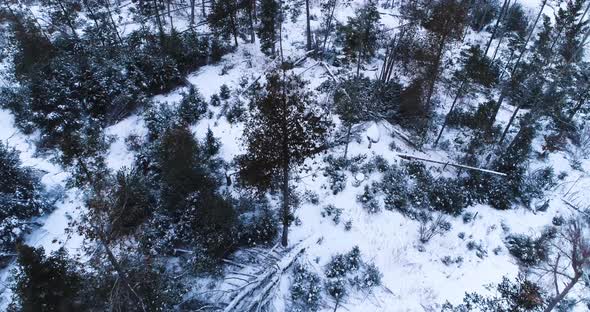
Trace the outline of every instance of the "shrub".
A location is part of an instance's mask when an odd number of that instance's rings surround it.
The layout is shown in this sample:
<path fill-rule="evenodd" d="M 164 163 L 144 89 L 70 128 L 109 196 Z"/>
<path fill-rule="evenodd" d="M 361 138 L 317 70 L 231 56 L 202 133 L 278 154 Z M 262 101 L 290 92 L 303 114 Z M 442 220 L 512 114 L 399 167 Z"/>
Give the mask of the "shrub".
<path fill-rule="evenodd" d="M 318 274 L 310 271 L 309 268 L 301 263 L 296 263 L 293 269 L 292 276 L 293 280 L 291 286 L 291 296 L 297 309 L 295 311 L 317 311 L 319 308 L 321 297 L 321 280 Z"/>
<path fill-rule="evenodd" d="M 241 245 L 248 246 L 266 245 L 272 243 L 278 234 L 277 222 L 276 218 L 269 209 L 263 209 L 260 212 L 251 214 L 242 215 L 240 224 L 238 230 L 238 240 Z"/>
<path fill-rule="evenodd" d="M 530 266 L 536 265 L 547 259 L 549 254 L 549 248 L 548 244 L 555 234 L 554 230 L 545 230 L 537 239 L 523 234 L 515 234 L 507 236 L 505 243 L 509 252 L 523 264 L 523 265 Z"/>
<path fill-rule="evenodd" d="M 32 230 L 33 223 L 30 222 L 32 218 L 40 216 L 52 210 L 54 206 L 50 203 L 50 199 L 41 181 L 41 174 L 37 171 L 22 165 L 17 151 L 9 148 L 0 142 L 0 175 L 3 177 L 0 180 L 0 253 L 13 254 L 17 243 L 24 235 Z"/>
<path fill-rule="evenodd" d="M 467 249 L 471 251 L 475 251 L 477 257 L 481 258 L 482 259 L 486 257 L 487 257 L 487 251 L 485 247 L 480 243 L 482 242 L 479 243 L 472 240 L 467 243 Z"/>
<path fill-rule="evenodd" d="M 359 275 L 354 277 L 353 284 L 358 288 L 362 290 L 369 290 L 373 287 L 381 285 L 381 281 L 382 275 L 381 273 L 375 265 L 371 263 L 372 264 L 367 264 Z"/>
<path fill-rule="evenodd" d="M 340 217 L 342 214 L 342 210 L 341 208 L 337 208 L 333 205 L 331 204 L 324 207 L 322 213 L 321 211 L 321 216 L 325 218 L 326 217 L 331 217 L 331 218 L 335 225 L 340 223 Z"/>
<path fill-rule="evenodd" d="M 421 212 L 418 217 L 418 221 L 420 222 L 419 229 L 419 238 L 421 243 L 426 243 L 436 235 L 441 235 L 451 230 L 451 225 L 445 218 L 441 213 L 434 219 L 431 213 Z"/>
<path fill-rule="evenodd" d="M 13 287 L 14 297 L 8 311 L 65 311 L 86 310 L 82 304 L 86 303 L 79 296 L 83 283 L 83 279 L 75 265 L 68 257 L 63 248 L 47 256 L 43 248 L 35 248 L 23 245 L 18 248 L 18 272 L 15 277 L 16 281 Z"/>
<path fill-rule="evenodd" d="M 371 291 L 372 288 L 381 284 L 382 275 L 374 264 L 370 263 L 366 263 L 362 260 L 359 248 L 356 245 L 351 251 L 345 254 L 338 254 L 327 264 L 325 274 L 328 279 L 326 286 L 328 293 L 338 301 L 346 295 L 346 285 L 349 284 L 355 287 L 359 290 L 366 291 Z"/>
<path fill-rule="evenodd" d="M 188 124 L 193 124 L 199 120 L 206 113 L 207 109 L 207 104 L 197 88 L 191 85 L 187 93 L 183 94 L 183 97 L 179 105 L 178 109 L 180 120 Z"/>
<path fill-rule="evenodd" d="M 346 184 L 347 178 L 344 170 L 347 165 L 346 159 L 342 158 L 336 158 L 331 155 L 328 156 L 323 159 L 328 164 L 324 169 L 324 176 L 328 177 L 330 188 L 335 195 L 342 191 L 346 188 Z"/>
<path fill-rule="evenodd" d="M 433 209 L 455 216 L 460 215 L 466 205 L 466 201 L 463 189 L 456 180 L 442 178 L 434 181 L 431 185 L 429 189 L 428 199 Z"/>
<path fill-rule="evenodd" d="M 357 201 L 361 203 L 364 209 L 371 213 L 376 213 L 381 210 L 380 203 L 376 197 L 378 193 L 377 187 L 374 185 L 371 186 L 365 185 L 363 193 L 357 196 Z"/>
<path fill-rule="evenodd" d="M 325 273 L 328 278 L 336 278 L 343 277 L 350 273 L 354 272 L 359 269 L 361 264 L 360 253 L 360 249 L 356 245 L 351 251 L 346 254 L 339 254 L 333 257 L 326 267 Z"/>
<path fill-rule="evenodd" d="M 346 222 L 345 221 L 344 227 L 345 231 L 350 231 L 352 228 L 352 221 L 350 220 Z"/>
<path fill-rule="evenodd" d="M 403 213 L 407 211 L 407 207 L 409 199 L 408 196 L 409 191 L 408 188 L 408 178 L 404 172 L 400 168 L 392 166 L 389 170 L 387 170 L 380 184 L 381 189 L 385 196 L 384 199 L 385 209 L 390 210 L 397 210 Z"/>
<path fill-rule="evenodd" d="M 542 198 L 545 191 L 549 188 L 555 185 L 553 168 L 547 167 L 535 171 L 530 174 L 524 179 L 523 184 L 521 188 L 520 194 L 520 198 L 522 202 L 525 206 L 529 207 L 533 199 Z"/>

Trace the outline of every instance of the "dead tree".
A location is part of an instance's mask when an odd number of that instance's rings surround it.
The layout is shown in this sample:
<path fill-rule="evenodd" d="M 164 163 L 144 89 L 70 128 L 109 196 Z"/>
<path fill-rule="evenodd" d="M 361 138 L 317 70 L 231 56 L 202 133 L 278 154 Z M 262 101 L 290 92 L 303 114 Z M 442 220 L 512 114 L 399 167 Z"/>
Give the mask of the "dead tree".
<path fill-rule="evenodd" d="M 311 0 L 305 0 L 306 10 L 306 47 L 307 51 L 311 51 L 312 49 L 311 29 L 310 24 L 310 8 L 309 1 Z"/>
<path fill-rule="evenodd" d="M 543 311 L 548 312 L 552 311 L 569 293 L 579 282 L 582 278 L 585 270 L 590 269 L 590 239 L 587 232 L 588 228 L 577 218 L 571 218 L 563 227 L 551 245 L 554 250 L 554 256 L 541 267 L 536 269 L 540 274 L 542 278 L 548 275 L 555 292 Z M 563 284 L 563 288 L 560 288 L 560 284 Z"/>

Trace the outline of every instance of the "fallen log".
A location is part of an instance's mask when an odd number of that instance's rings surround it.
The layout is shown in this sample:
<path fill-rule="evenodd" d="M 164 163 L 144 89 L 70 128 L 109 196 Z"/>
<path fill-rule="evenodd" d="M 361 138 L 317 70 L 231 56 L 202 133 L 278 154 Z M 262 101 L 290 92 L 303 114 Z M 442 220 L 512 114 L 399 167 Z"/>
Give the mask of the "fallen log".
<path fill-rule="evenodd" d="M 441 161 L 429 159 L 421 157 L 405 154 L 397 153 L 397 157 L 398 156 L 403 159 L 408 160 L 415 160 L 434 163 L 441 164 L 447 166 L 447 165 L 459 168 L 470 170 L 478 171 L 490 174 L 493 174 L 501 176 L 507 176 L 507 174 L 487 169 L 480 168 L 448 162 Z"/>
<path fill-rule="evenodd" d="M 251 311 L 254 306 L 260 306 L 260 304 L 266 301 L 270 290 L 279 282 L 281 276 L 305 250 L 309 244 L 314 240 L 308 239 L 294 247 L 279 261 L 274 265 L 269 267 L 262 275 L 242 289 L 231 301 L 225 308 L 223 312 L 238 311 Z"/>

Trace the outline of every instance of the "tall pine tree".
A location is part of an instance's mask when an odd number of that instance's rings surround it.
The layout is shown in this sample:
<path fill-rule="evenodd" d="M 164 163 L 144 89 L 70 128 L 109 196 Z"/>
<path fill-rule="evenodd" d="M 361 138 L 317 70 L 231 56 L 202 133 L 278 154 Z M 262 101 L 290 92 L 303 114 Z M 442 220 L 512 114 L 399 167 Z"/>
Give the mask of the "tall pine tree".
<path fill-rule="evenodd" d="M 288 228 L 292 218 L 290 207 L 290 187 L 291 171 L 302 164 L 308 158 L 325 148 L 325 139 L 330 124 L 315 104 L 311 93 L 305 89 L 305 82 L 295 75 L 288 75 L 284 72 L 275 71 L 267 75 L 267 83 L 264 89 L 257 93 L 253 99 L 253 111 L 246 125 L 244 133 L 244 140 L 246 144 L 247 153 L 238 157 L 241 180 L 264 191 L 279 183 L 282 192 L 283 200 L 281 213 L 283 226 L 282 239 L 282 246 L 288 246 Z"/>

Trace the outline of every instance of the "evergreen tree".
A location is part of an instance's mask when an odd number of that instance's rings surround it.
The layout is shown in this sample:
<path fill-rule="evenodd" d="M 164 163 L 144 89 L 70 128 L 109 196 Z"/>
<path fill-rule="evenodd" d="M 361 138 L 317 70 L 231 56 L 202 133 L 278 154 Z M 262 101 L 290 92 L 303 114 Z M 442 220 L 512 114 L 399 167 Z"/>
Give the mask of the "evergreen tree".
<path fill-rule="evenodd" d="M 0 254 L 7 255 L 14 254 L 15 247 L 24 234 L 30 231 L 33 224 L 31 219 L 42 215 L 50 211 L 53 207 L 40 181 L 41 175 L 31 168 L 23 166 L 16 151 L 0 143 L 0 176 L 3 176 L 0 180 Z M 4 266 L 1 262 L 0 266 Z"/>
<path fill-rule="evenodd" d="M 244 135 L 247 153 L 238 157 L 241 178 L 244 183 L 255 186 L 263 190 L 272 187 L 275 179 L 279 180 L 283 198 L 281 213 L 283 226 L 282 241 L 283 247 L 288 244 L 288 227 L 293 217 L 290 212 L 291 202 L 290 185 L 291 170 L 298 166 L 302 165 L 305 160 L 325 148 L 324 142 L 328 129 L 329 124 L 315 105 L 312 94 L 305 89 L 305 82 L 295 75 L 288 75 L 276 71 L 267 75 L 267 83 L 264 89 L 257 93 L 252 101 L 253 112 L 246 124 Z"/>
<path fill-rule="evenodd" d="M 343 37 L 342 40 L 344 46 L 343 51 L 352 59 L 356 59 L 357 63 L 357 77 L 360 73 L 360 68 L 361 62 L 373 57 L 377 48 L 378 26 L 380 15 L 377 9 L 377 4 L 373 1 L 369 1 L 362 7 L 355 12 L 355 16 L 349 18 L 347 24 L 340 29 Z"/>
<path fill-rule="evenodd" d="M 212 28 L 219 32 L 223 38 L 227 40 L 230 36 L 233 37 L 235 47 L 238 47 L 238 38 L 240 33 L 238 15 L 240 7 L 239 6 L 240 3 L 236 0 L 218 0 L 213 3 L 212 10 L 208 17 L 208 21 Z"/>
<path fill-rule="evenodd" d="M 189 88 L 188 92 L 184 94 L 182 99 L 180 102 L 178 110 L 179 117 L 181 121 L 189 125 L 196 123 L 207 111 L 207 103 L 198 90 L 195 86 L 191 85 Z"/>
<path fill-rule="evenodd" d="M 24 245 L 19 246 L 18 265 L 18 271 L 14 288 L 14 299 L 9 308 L 9 311 L 17 311 L 30 312 L 37 311 L 60 312 L 79 311 L 84 309 L 84 303 L 83 298 L 78 297 L 81 290 L 82 280 L 74 265 L 67 257 L 65 250 L 61 249 L 47 257 L 43 248 L 35 248 Z"/>
<path fill-rule="evenodd" d="M 362 121 L 367 120 L 367 113 L 366 109 L 371 98 L 372 85 L 370 80 L 366 78 L 353 78 L 343 82 L 341 86 L 337 90 L 334 95 L 335 112 L 339 115 L 346 132 L 346 145 L 344 153 L 344 158 L 347 158 L 348 146 L 350 139 L 352 126 Z"/>
<path fill-rule="evenodd" d="M 461 51 L 461 62 L 463 67 L 459 70 L 455 72 L 454 80 L 458 82 L 458 87 L 455 96 L 448 113 L 445 117 L 443 124 L 433 145 L 433 147 L 437 145 L 448 122 L 448 118 L 452 113 L 459 99 L 472 90 L 473 85 L 476 85 L 488 88 L 493 86 L 497 82 L 498 76 L 498 69 L 487 56 L 484 56 L 479 46 L 472 46 L 466 51 Z"/>
<path fill-rule="evenodd" d="M 466 22 L 467 10 L 465 3 L 457 0 L 440 0 L 434 2 L 431 7 L 422 23 L 424 28 L 428 30 L 430 35 L 429 39 L 432 51 L 432 61 L 423 78 L 427 82 L 427 86 L 424 105 L 429 108 L 436 83 L 440 74 L 440 69 L 445 50 L 448 44 L 462 39 L 463 31 Z"/>
<path fill-rule="evenodd" d="M 260 11 L 258 17 L 261 22 L 257 31 L 260 41 L 261 51 L 267 55 L 275 56 L 276 52 L 276 44 L 279 34 L 279 29 L 282 17 L 280 11 L 280 3 L 276 0 L 260 0 Z"/>
<path fill-rule="evenodd" d="M 504 277 L 501 283 L 496 286 L 497 295 L 486 297 L 476 293 L 470 293 L 466 294 L 463 300 L 464 303 L 456 306 L 454 306 L 447 302 L 443 307 L 442 312 L 466 312 L 470 311 L 495 312 L 538 312 L 542 311 L 544 303 L 544 293 L 541 287 L 537 284 L 519 276 L 514 282 Z"/>

